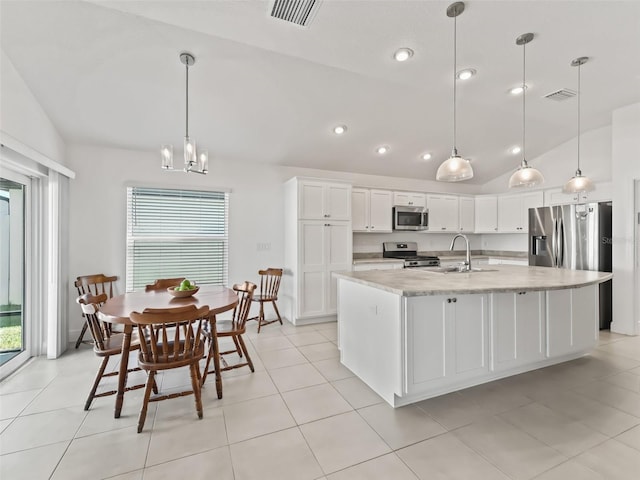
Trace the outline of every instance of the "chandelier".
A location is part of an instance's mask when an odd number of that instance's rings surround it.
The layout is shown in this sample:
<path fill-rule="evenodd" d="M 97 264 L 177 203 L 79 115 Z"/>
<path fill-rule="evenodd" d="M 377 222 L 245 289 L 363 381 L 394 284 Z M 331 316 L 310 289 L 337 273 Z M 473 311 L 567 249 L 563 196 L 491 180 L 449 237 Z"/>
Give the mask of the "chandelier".
<path fill-rule="evenodd" d="M 195 58 L 191 53 L 184 52 L 179 55 L 181 63 L 185 64 L 186 74 L 186 127 L 184 141 L 184 165 L 183 172 L 205 174 L 208 172 L 208 151 L 202 151 L 198 154 L 196 150 L 196 142 L 189 137 L 189 67 L 195 64 Z M 173 146 L 169 144 L 161 146 L 161 162 L 162 168 L 169 170 L 176 170 L 181 171 L 178 169 L 174 169 L 173 154 Z"/>

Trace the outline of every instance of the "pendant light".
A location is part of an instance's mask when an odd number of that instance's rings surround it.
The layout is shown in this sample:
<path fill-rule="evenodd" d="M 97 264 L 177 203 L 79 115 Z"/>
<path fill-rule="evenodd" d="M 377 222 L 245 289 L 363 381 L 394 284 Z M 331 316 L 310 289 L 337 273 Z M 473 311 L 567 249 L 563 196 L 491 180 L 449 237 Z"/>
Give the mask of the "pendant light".
<path fill-rule="evenodd" d="M 457 16 L 463 13 L 465 6 L 464 2 L 456 2 L 447 7 L 447 16 L 454 18 L 454 41 L 453 88 L 453 146 L 451 156 L 440 165 L 437 171 L 436 180 L 440 181 L 455 182 L 467 180 L 473 178 L 473 170 L 469 161 L 463 158 L 458 154 L 456 146 L 456 104 L 457 60 Z"/>
<path fill-rule="evenodd" d="M 180 61 L 185 65 L 186 71 L 186 128 L 184 140 L 184 165 L 183 172 L 205 174 L 208 172 L 208 151 L 201 151 L 199 155 L 196 151 L 196 147 L 195 140 L 190 139 L 188 130 L 189 124 L 189 67 L 195 64 L 195 58 L 191 53 L 184 52 L 180 54 Z M 161 147 L 161 167 L 167 170 L 174 170 L 173 159 L 173 146 L 168 144 Z"/>
<path fill-rule="evenodd" d="M 516 45 L 522 45 L 523 49 L 523 63 L 522 102 L 522 160 L 520 166 L 511 176 L 508 184 L 509 188 L 520 187 L 532 187 L 540 184 L 544 182 L 544 178 L 540 171 L 530 166 L 526 159 L 525 144 L 525 137 L 526 129 L 525 124 L 526 102 L 526 45 L 534 39 L 534 33 L 526 33 L 519 36 L 516 40 Z"/>
<path fill-rule="evenodd" d="M 577 146 L 577 169 L 574 177 L 573 177 L 564 185 L 563 190 L 566 193 L 575 193 L 588 192 L 594 190 L 595 187 L 592 181 L 587 177 L 583 176 L 580 167 L 580 110 L 581 88 L 580 82 L 581 78 L 581 66 L 588 61 L 589 57 L 580 57 L 575 59 L 571 62 L 571 66 L 578 66 L 578 86 L 577 90 L 578 108 L 577 123 L 578 127 Z"/>

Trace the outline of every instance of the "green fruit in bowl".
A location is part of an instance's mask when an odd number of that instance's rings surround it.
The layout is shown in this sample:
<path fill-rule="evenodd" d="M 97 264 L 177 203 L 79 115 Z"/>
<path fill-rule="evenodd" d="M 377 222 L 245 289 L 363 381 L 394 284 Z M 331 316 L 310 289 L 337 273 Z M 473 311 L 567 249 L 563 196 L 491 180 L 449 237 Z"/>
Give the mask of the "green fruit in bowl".
<path fill-rule="evenodd" d="M 181 291 L 188 291 L 194 289 L 195 287 L 188 279 L 184 279 L 176 290 Z"/>

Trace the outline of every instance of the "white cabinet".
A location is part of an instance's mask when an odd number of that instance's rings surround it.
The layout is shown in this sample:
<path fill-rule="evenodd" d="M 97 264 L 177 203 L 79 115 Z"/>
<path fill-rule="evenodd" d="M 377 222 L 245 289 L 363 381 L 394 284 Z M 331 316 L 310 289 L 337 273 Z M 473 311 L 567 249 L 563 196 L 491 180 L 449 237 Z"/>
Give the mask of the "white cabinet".
<path fill-rule="evenodd" d="M 352 227 L 354 232 L 392 232 L 392 206 L 393 196 L 392 191 L 356 188 L 352 188 Z"/>
<path fill-rule="evenodd" d="M 403 389 L 405 394 L 410 394 L 468 379 L 484 372 L 488 372 L 487 295 L 474 295 L 424 296 L 422 297 L 406 297 L 405 338 L 406 349 L 403 368 L 405 372 Z"/>
<path fill-rule="evenodd" d="M 331 274 L 335 271 L 351 270 L 352 258 L 350 245 L 351 241 L 351 230 L 348 222 L 300 221 L 299 226 L 300 256 L 300 268 L 301 296 L 299 304 L 299 313 L 300 317 L 321 315 L 335 313 L 336 309 L 336 284 Z"/>
<path fill-rule="evenodd" d="M 294 324 L 308 323 L 335 319 L 337 295 L 336 282 L 331 273 L 337 271 L 350 271 L 352 264 L 351 185 L 332 182 L 324 184 L 320 181 L 294 178 L 285 183 L 285 233 L 284 266 L 285 274 L 281 287 L 283 309 L 287 318 Z M 318 219 L 299 219 L 304 216 L 323 217 L 325 214 L 330 217 Z M 346 219 L 336 221 L 335 217 Z M 345 205 L 349 213 L 344 213 Z"/>
<path fill-rule="evenodd" d="M 491 294 L 492 364 L 490 368 L 494 371 L 502 371 L 543 360 L 545 356 L 545 292 L 498 293 Z"/>
<path fill-rule="evenodd" d="M 411 206 L 426 207 L 426 199 L 425 194 L 421 193 L 411 192 L 393 192 L 393 206 Z"/>
<path fill-rule="evenodd" d="M 498 229 L 498 217 L 497 196 L 475 196 L 475 233 L 496 233 Z"/>
<path fill-rule="evenodd" d="M 598 311 L 598 285 L 592 285 L 574 289 L 547 291 L 547 357 L 555 357 L 587 350 L 594 347 L 597 343 L 599 326 Z"/>
<path fill-rule="evenodd" d="M 528 233 L 528 212 L 529 208 L 538 207 L 543 205 L 543 192 L 538 191 L 524 194 L 510 195 L 503 195 L 498 197 L 498 232 L 505 233 Z"/>
<path fill-rule="evenodd" d="M 331 183 L 304 180 L 298 182 L 298 219 L 318 219 L 347 220 L 351 220 L 351 186 L 347 184 Z"/>
<path fill-rule="evenodd" d="M 475 230 L 475 202 L 473 197 L 464 197 L 460 196 L 459 199 L 459 227 L 458 231 L 465 233 L 473 233 Z"/>
<path fill-rule="evenodd" d="M 429 211 L 429 225 L 428 232 L 436 233 L 437 232 L 445 232 L 449 233 L 458 231 L 459 225 L 459 207 L 458 196 L 450 195 L 428 194 L 426 197 L 427 203 L 427 207 Z"/>

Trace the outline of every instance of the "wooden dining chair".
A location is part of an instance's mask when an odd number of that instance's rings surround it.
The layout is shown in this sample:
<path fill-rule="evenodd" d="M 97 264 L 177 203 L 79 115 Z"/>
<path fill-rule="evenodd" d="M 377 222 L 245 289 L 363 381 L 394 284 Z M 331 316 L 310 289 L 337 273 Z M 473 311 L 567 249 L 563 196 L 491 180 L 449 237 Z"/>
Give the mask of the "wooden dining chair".
<path fill-rule="evenodd" d="M 103 360 L 96 375 L 94 382 L 84 406 L 84 410 L 89 410 L 94 398 L 116 394 L 116 390 L 112 390 L 99 393 L 96 393 L 100 383 L 103 378 L 118 375 L 119 371 L 105 373 L 109 360 L 113 356 L 122 354 L 123 333 L 112 333 L 108 335 L 103 327 L 103 323 L 98 318 L 97 314 L 101 304 L 107 300 L 107 295 L 103 293 L 98 295 L 94 295 L 90 293 L 86 293 L 75 299 L 81 308 L 94 341 L 94 353 Z M 136 350 L 140 348 L 140 344 L 137 338 L 132 338 L 130 350 Z M 146 384 L 140 384 L 124 388 L 127 391 L 142 388 Z M 139 371 L 139 367 L 128 369 L 128 372 Z"/>
<path fill-rule="evenodd" d="M 250 368 L 251 372 L 255 371 L 254 366 L 249 354 L 242 336 L 246 330 L 246 325 L 253 295 L 256 285 L 250 282 L 246 282 L 232 286 L 238 297 L 238 303 L 234 309 L 232 320 L 217 320 L 212 317 L 210 328 L 205 331 L 209 345 L 209 350 L 202 378 L 203 385 L 209 373 L 215 373 L 218 398 L 222 398 L 221 372 L 246 366 Z M 218 338 L 230 337 L 234 344 L 235 348 L 224 351 L 219 351 Z M 237 354 L 240 360 L 236 363 L 230 364 L 225 360 L 224 355 Z M 214 363 L 213 368 L 210 370 L 212 360 Z"/>
<path fill-rule="evenodd" d="M 197 308 L 194 304 L 181 307 L 165 309 L 146 309 L 141 313 L 131 311 L 130 320 L 137 325 L 138 337 L 147 341 L 141 341 L 138 363 L 141 369 L 145 370 L 148 375 L 146 387 L 138 422 L 138 434 L 143 430 L 149 402 L 159 401 L 194 394 L 196 409 L 199 418 L 203 418 L 203 411 L 201 397 L 201 377 L 199 365 L 199 361 L 204 357 L 205 349 L 203 334 L 203 324 L 207 321 L 210 314 L 208 306 Z M 161 394 L 151 397 L 151 393 L 155 385 L 155 378 L 157 372 L 189 366 L 192 388 L 176 393 Z"/>
<path fill-rule="evenodd" d="M 154 283 L 145 286 L 145 292 L 154 291 L 163 291 L 170 287 L 174 287 L 179 285 L 186 277 L 179 277 L 177 278 L 156 279 Z"/>
<path fill-rule="evenodd" d="M 85 294 L 90 294 L 95 296 L 103 294 L 107 295 L 108 298 L 112 298 L 114 294 L 114 285 L 118 278 L 117 276 L 107 276 L 101 273 L 99 274 L 95 274 L 80 276 L 77 277 L 73 285 L 77 288 L 78 296 L 81 296 Z M 83 341 L 89 323 L 84 322 L 80 333 L 75 344 L 76 350 Z M 109 332 L 111 328 L 110 325 L 103 325 Z"/>
<path fill-rule="evenodd" d="M 278 321 L 282 326 L 282 320 L 276 302 L 278 298 L 278 293 L 283 272 L 283 269 L 271 267 L 258 272 L 260 276 L 260 288 L 259 293 L 253 296 L 252 301 L 259 303 L 259 314 L 249 320 L 258 320 L 258 334 L 260 331 L 261 327 Z M 270 303 L 275 311 L 277 318 L 270 320 L 265 320 L 264 309 L 264 303 Z"/>

